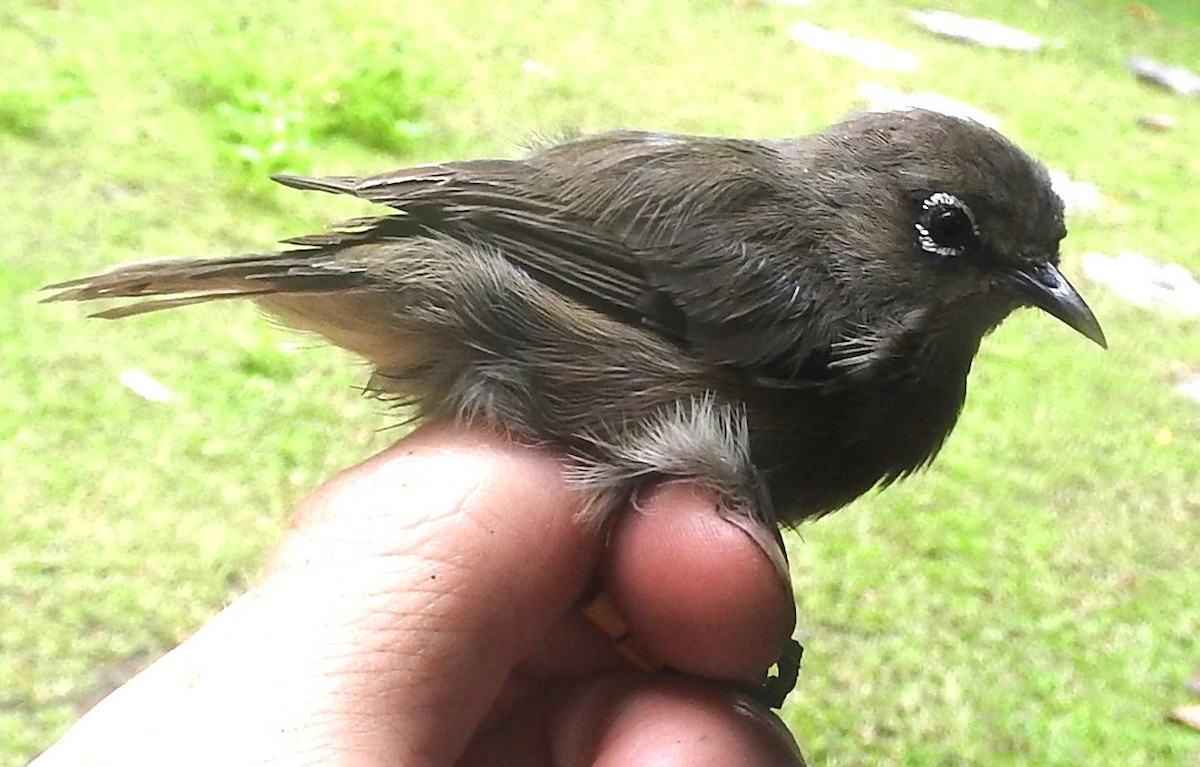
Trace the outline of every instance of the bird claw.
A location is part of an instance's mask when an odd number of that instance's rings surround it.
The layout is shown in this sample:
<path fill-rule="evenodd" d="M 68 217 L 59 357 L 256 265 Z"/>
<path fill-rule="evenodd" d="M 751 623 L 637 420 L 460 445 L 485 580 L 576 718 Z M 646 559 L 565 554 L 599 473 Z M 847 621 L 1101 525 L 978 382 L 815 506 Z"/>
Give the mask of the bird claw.
<path fill-rule="evenodd" d="M 759 681 L 736 685 L 738 690 L 771 709 L 780 709 L 786 698 L 794 689 L 798 681 L 804 648 L 797 640 L 789 638 L 780 657 L 774 665 L 775 671 L 773 677 L 767 670 Z"/>

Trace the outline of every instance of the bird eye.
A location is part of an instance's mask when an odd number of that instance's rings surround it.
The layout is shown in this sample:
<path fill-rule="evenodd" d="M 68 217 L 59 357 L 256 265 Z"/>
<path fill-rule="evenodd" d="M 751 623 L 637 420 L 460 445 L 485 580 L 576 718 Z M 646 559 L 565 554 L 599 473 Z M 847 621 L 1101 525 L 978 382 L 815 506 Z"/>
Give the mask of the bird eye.
<path fill-rule="evenodd" d="M 924 250 L 939 256 L 948 257 L 961 255 L 978 240 L 978 231 L 972 214 L 969 208 L 957 198 L 948 194 L 940 192 L 932 195 L 923 202 L 920 220 L 916 225 L 921 246 Z"/>

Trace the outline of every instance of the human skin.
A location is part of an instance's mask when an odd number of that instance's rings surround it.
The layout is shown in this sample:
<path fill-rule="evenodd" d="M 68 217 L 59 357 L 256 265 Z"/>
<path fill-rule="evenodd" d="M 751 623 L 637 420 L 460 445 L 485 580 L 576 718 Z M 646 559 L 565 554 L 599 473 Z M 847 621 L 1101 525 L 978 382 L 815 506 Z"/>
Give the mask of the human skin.
<path fill-rule="evenodd" d="M 642 494 L 611 532 L 589 531 L 574 518 L 584 499 L 563 480 L 561 459 L 547 451 L 517 446 L 496 435 L 446 424 L 423 427 L 391 448 L 330 480 L 300 504 L 259 583 L 170 653 L 104 700 L 33 764 L 37 767 L 174 764 L 499 766 L 584 765 L 802 765 L 793 738 L 771 713 L 719 680 L 749 679 L 772 662 L 793 625 L 792 598 L 752 538 L 714 513 L 716 501 L 689 482 L 667 482 Z M 636 672 L 615 650 L 612 641 L 581 615 L 580 605 L 600 584 L 643 646 L 675 672 Z"/>

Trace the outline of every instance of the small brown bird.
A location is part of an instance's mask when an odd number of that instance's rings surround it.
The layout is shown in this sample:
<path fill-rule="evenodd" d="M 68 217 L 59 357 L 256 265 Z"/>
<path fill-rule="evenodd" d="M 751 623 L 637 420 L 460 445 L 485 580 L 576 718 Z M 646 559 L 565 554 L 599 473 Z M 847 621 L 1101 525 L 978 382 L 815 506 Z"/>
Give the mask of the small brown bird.
<path fill-rule="evenodd" d="M 97 315 L 111 318 L 223 298 L 249 298 L 288 326 L 318 333 L 373 363 L 369 389 L 413 407 L 420 418 L 457 417 L 502 429 L 518 440 L 553 444 L 573 457 L 573 478 L 590 493 L 590 522 L 599 523 L 640 485 L 661 475 L 698 477 L 723 497 L 722 512 L 756 538 L 785 576 L 784 554 L 770 530 L 833 511 L 877 485 L 887 484 L 927 464 L 942 446 L 963 405 L 969 368 L 983 336 L 1021 305 L 1041 307 L 1102 346 L 1105 336 L 1089 308 L 1056 267 L 1065 230 L 1062 205 L 1044 168 L 998 132 L 962 119 L 917 110 L 859 114 L 810 137 L 762 141 L 621 131 L 573 139 L 515 160 L 480 160 L 424 165 L 372 177 L 276 178 L 289 187 L 351 195 L 392 209 L 379 216 L 345 222 L 330 232 L 291 239 L 289 250 L 233 257 L 137 263 L 56 285 L 53 300 L 144 299 Z"/>

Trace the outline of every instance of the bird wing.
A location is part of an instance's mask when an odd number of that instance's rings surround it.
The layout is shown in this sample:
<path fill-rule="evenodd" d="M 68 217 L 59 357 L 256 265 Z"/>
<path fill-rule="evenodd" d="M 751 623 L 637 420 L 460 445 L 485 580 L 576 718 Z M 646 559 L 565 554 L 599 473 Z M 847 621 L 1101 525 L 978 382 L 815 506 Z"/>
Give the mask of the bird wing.
<path fill-rule="evenodd" d="M 291 239 L 291 244 L 330 250 L 384 239 L 435 235 L 492 247 L 540 281 L 587 306 L 622 321 L 636 323 L 688 345 L 698 356 L 717 364 L 766 370 L 785 380 L 825 365 L 820 352 L 832 341 L 816 321 L 819 293 L 790 267 L 798 258 L 783 260 L 778 255 L 810 248 L 803 231 L 781 213 L 779 162 L 765 145 L 746 141 L 626 131 L 585 138 L 553 146 L 522 160 L 483 160 L 426 165 L 365 178 L 276 176 L 276 180 L 290 187 L 350 195 L 395 209 L 398 213 L 353 221 L 333 231 Z"/>
<path fill-rule="evenodd" d="M 440 236 L 492 248 L 544 283 L 592 307 L 627 320 L 641 320 L 635 304 L 646 286 L 645 274 L 636 258 L 612 235 L 569 219 L 553 201 L 534 195 L 522 187 L 520 161 L 471 161 L 418 167 L 367 178 L 318 178 L 277 175 L 274 179 L 290 187 L 347 194 L 397 209 L 398 214 L 345 221 L 330 232 L 287 239 L 286 243 L 335 251 L 352 245 L 416 236 Z"/>

